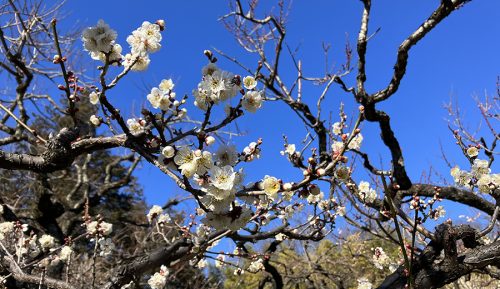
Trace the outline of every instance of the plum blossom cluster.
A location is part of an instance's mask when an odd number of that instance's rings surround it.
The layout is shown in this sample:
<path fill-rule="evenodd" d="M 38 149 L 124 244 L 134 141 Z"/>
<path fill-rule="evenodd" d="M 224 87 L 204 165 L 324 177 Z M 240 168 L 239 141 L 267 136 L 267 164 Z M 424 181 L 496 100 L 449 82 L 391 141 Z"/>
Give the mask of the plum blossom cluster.
<path fill-rule="evenodd" d="M 155 272 L 154 275 L 151 276 L 148 281 L 148 285 L 153 289 L 161 289 L 165 287 L 168 275 L 169 275 L 169 271 L 167 267 L 163 265 L 162 265 L 159 272 Z"/>
<path fill-rule="evenodd" d="M 171 219 L 169 215 L 165 213 L 164 212 L 163 208 L 157 205 L 153 205 L 155 206 L 152 206 L 147 215 L 147 220 L 148 218 L 149 223 L 151 223 L 155 222 L 161 226 L 171 221 Z"/>
<path fill-rule="evenodd" d="M 256 89 L 257 82 L 253 76 L 247 76 L 243 78 L 243 85 L 246 91 L 241 86 L 242 82 L 241 77 L 230 72 L 219 69 L 215 63 L 214 59 L 211 55 L 211 52 L 208 52 L 209 58 L 212 61 L 202 69 L 202 79 L 195 90 L 192 91 L 195 98 L 194 105 L 203 110 L 207 110 L 212 105 L 224 102 L 234 97 L 240 92 L 244 95 L 241 100 L 241 104 L 245 110 L 254 113 L 261 107 L 264 100 L 263 92 Z"/>
<path fill-rule="evenodd" d="M 147 100 L 149 101 L 153 108 L 162 110 L 163 111 L 167 111 L 172 105 L 179 106 L 180 102 L 175 100 L 176 94 L 173 90 L 174 86 L 172 79 L 163 79 L 160 83 L 158 87 L 152 87 L 150 94 L 147 95 Z"/>
<path fill-rule="evenodd" d="M 393 263 L 391 259 L 386 253 L 383 249 L 382 247 L 377 247 L 372 249 L 373 253 L 374 253 L 372 259 L 373 262 L 376 268 L 383 270 L 384 268 L 388 268 L 392 270 L 397 268 L 397 265 Z"/>
<path fill-rule="evenodd" d="M 480 193 L 490 194 L 494 192 L 500 188 L 500 174 L 491 174 L 491 170 L 489 166 L 490 165 L 488 161 L 475 158 L 473 161 L 470 172 L 463 170 L 456 166 L 451 169 L 450 173 L 453 178 L 455 183 L 459 186 L 469 188 L 477 187 Z"/>
<path fill-rule="evenodd" d="M 125 55 L 122 55 L 122 48 L 120 44 L 116 43 L 117 35 L 116 31 L 110 28 L 111 27 L 102 20 L 99 20 L 96 26 L 86 28 L 82 34 L 83 47 L 88 51 L 93 59 L 98 60 L 111 65 L 122 65 L 127 69 L 134 71 L 144 71 L 150 64 L 149 54 L 158 51 L 161 47 L 162 36 L 161 31 L 165 29 L 165 24 L 163 20 L 159 20 L 155 23 L 151 23 L 147 21 L 143 22 L 140 27 L 133 31 L 131 35 L 127 37 L 127 43 L 130 45 L 131 51 Z"/>
<path fill-rule="evenodd" d="M 361 200 L 366 203 L 372 203 L 376 200 L 377 196 L 377 192 L 372 188 L 371 188 L 369 183 L 365 181 L 361 181 L 358 186 L 358 194 Z"/>

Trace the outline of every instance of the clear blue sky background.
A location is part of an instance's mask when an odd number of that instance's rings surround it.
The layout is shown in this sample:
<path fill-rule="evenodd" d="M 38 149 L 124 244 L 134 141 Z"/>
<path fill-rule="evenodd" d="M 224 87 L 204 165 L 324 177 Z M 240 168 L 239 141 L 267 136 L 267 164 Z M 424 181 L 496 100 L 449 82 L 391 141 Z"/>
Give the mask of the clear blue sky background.
<path fill-rule="evenodd" d="M 432 166 L 446 175 L 450 175 L 442 160 L 439 145 L 440 141 L 451 161 L 463 166 L 467 164 L 461 157 L 447 128 L 447 114 L 443 107 L 452 94 L 463 109 L 472 127 L 479 122 L 472 97 L 495 93 L 496 78 L 500 73 L 500 60 L 499 23 L 500 0 L 476 0 L 451 15 L 412 50 L 406 76 L 398 92 L 380 107 L 392 116 L 393 128 L 403 148 L 408 170 L 413 181 L 418 182 L 422 173 Z M 94 25 L 98 19 L 103 19 L 119 33 L 118 40 L 127 52 L 126 37 L 145 20 L 165 19 L 166 25 L 161 51 L 153 55 L 149 71 L 132 75 L 113 92 L 112 99 L 128 116 L 138 115 L 148 90 L 162 79 L 171 77 L 175 82 L 177 95 L 189 94 L 200 80 L 201 68 L 207 62 L 202 50 L 217 47 L 252 67 L 256 66 L 255 60 L 243 51 L 217 18 L 229 11 L 227 1 L 102 1 L 90 0 L 84 1 L 68 0 L 65 10 L 71 14 L 60 24 L 65 27 Z M 362 10 L 361 1 L 297 1 L 293 2 L 287 25 L 287 43 L 293 48 L 300 46 L 298 57 L 302 58 L 305 74 L 320 76 L 324 71 L 322 41 L 332 44 L 330 59 L 337 65 L 343 63 L 346 35 L 354 49 Z M 367 57 L 367 90 L 372 92 L 386 86 L 392 74 L 397 47 L 438 5 L 440 1 L 394 1 L 373 1 L 370 26 L 371 33 L 380 27 L 380 32 L 369 42 Z M 239 149 L 261 136 L 264 140 L 262 159 L 246 167 L 247 181 L 258 180 L 267 173 L 290 181 L 299 176 L 278 153 L 282 148 L 282 134 L 286 133 L 293 142 L 298 144 L 305 134 L 302 124 L 292 111 L 279 103 L 265 103 L 263 109 L 238 121 L 238 126 L 246 134 L 235 141 Z M 160 204 L 182 192 L 155 168 L 145 164 L 137 173 L 149 204 Z M 371 153 L 376 164 L 382 158 L 387 169 L 389 159 L 387 149 L 380 143 L 378 127 L 372 124 L 363 124 L 364 150 Z M 340 101 L 345 102 L 348 115 L 354 115 L 356 107 L 351 96 L 334 89 L 327 96 L 324 111 L 330 110 L 336 118 Z M 309 88 L 304 97 L 304 102 L 315 103 L 318 95 L 318 88 Z M 221 57 L 218 66 L 236 73 L 245 73 Z M 280 69 L 288 80 L 296 74 L 292 65 Z M 348 85 L 354 85 L 352 77 L 346 79 Z M 188 110 L 195 111 L 190 98 Z"/>

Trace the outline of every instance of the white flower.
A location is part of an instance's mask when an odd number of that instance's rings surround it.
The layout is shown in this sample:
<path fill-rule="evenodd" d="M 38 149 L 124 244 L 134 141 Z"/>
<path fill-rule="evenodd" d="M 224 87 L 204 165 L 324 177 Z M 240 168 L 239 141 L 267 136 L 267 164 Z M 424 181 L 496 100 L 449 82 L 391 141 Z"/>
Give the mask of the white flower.
<path fill-rule="evenodd" d="M 99 20 L 96 26 L 85 29 L 82 34 L 82 39 L 85 49 L 90 52 L 110 52 L 114 43 L 116 39 L 117 35 L 116 31 L 112 30 L 103 20 Z"/>
<path fill-rule="evenodd" d="M 190 177 L 195 173 L 197 169 L 195 157 L 193 150 L 192 152 L 188 147 L 184 147 L 178 151 L 177 152 L 174 158 L 174 162 L 178 165 L 180 170 L 181 170 L 181 174 L 185 175 L 186 177 Z"/>
<path fill-rule="evenodd" d="M 123 64 L 125 68 L 125 69 L 129 69 L 133 71 L 143 71 L 147 69 L 149 65 L 150 61 L 148 54 L 144 53 L 140 53 L 134 54 L 127 53 L 123 58 Z"/>
<path fill-rule="evenodd" d="M 492 188 L 494 185 L 492 186 L 494 180 L 493 179 L 490 174 L 483 174 L 478 180 L 476 184 L 480 192 L 488 194 L 492 192 Z"/>
<path fill-rule="evenodd" d="M 451 169 L 450 173 L 454 180 L 457 185 L 466 187 L 470 187 L 470 183 L 472 179 L 472 175 L 469 173 L 463 170 L 459 170 L 461 169 L 457 166 L 456 166 Z"/>
<path fill-rule="evenodd" d="M 173 90 L 174 86 L 172 79 L 163 79 L 160 84 L 159 87 L 161 90 L 167 93 Z"/>
<path fill-rule="evenodd" d="M 257 82 L 255 78 L 252 76 L 247 76 L 243 78 L 243 83 L 245 87 L 245 88 L 250 90 L 256 87 L 257 86 Z"/>
<path fill-rule="evenodd" d="M 267 195 L 274 200 L 277 196 L 277 192 L 279 191 L 280 187 L 280 182 L 277 178 L 270 176 L 266 175 L 262 181 L 261 182 L 262 189 L 265 191 L 266 195 Z"/>
<path fill-rule="evenodd" d="M 141 27 L 133 31 L 131 35 L 127 37 L 127 41 L 131 47 L 132 53 L 146 53 L 144 52 L 152 53 L 158 51 L 161 47 L 160 40 L 161 42 L 162 37 L 159 24 L 153 24 L 147 21 L 144 21 Z"/>
<path fill-rule="evenodd" d="M 287 145 L 286 146 L 286 147 L 284 151 L 280 152 L 282 154 L 280 155 L 288 154 L 290 156 L 294 154 L 296 150 L 296 148 L 295 144 L 289 144 Z"/>
<path fill-rule="evenodd" d="M 150 223 L 151 223 L 153 219 L 154 219 L 163 213 L 163 211 L 162 207 L 157 205 L 153 205 L 149 211 L 147 215 L 147 218 Z"/>
<path fill-rule="evenodd" d="M 89 120 L 91 124 L 92 123 L 95 126 L 99 126 L 101 123 L 100 119 L 95 115 L 92 115 Z"/>
<path fill-rule="evenodd" d="M 375 267 L 381 270 L 385 267 L 390 265 L 391 264 L 390 259 L 383 249 L 384 248 L 378 247 L 377 246 L 374 250 L 373 260 Z"/>
<path fill-rule="evenodd" d="M 38 238 L 40 239 L 38 240 L 42 248 L 47 250 L 53 247 L 54 247 L 55 243 L 55 238 L 49 235 L 45 234 L 41 236 L 43 237 Z"/>
<path fill-rule="evenodd" d="M 205 142 L 207 146 L 208 146 L 212 145 L 215 141 L 215 138 L 212 136 L 208 136 L 205 138 Z"/>
<path fill-rule="evenodd" d="M 260 153 L 261 151 L 256 142 L 251 142 L 249 145 L 244 148 L 243 153 L 244 151 L 245 161 L 249 162 L 252 161 L 256 158 L 260 158 Z"/>
<path fill-rule="evenodd" d="M 359 194 L 362 200 L 367 203 L 371 203 L 376 199 L 377 195 L 375 190 L 371 188 L 369 183 L 365 181 L 361 181 L 358 187 Z"/>
<path fill-rule="evenodd" d="M 346 210 L 345 206 L 337 206 L 336 211 L 337 214 L 342 217 L 343 216 L 345 216 L 346 212 Z"/>
<path fill-rule="evenodd" d="M 111 238 L 100 238 L 98 241 L 100 251 L 99 255 L 102 256 L 106 257 L 106 256 L 110 255 L 115 248 L 115 246 Z"/>
<path fill-rule="evenodd" d="M 228 191 L 232 189 L 233 188 L 236 174 L 231 166 L 227 165 L 223 167 L 213 166 L 210 171 L 211 179 L 211 181 L 212 185 L 219 189 Z"/>
<path fill-rule="evenodd" d="M 213 167 L 212 154 L 210 153 L 211 152 L 198 150 L 194 152 L 195 159 L 194 160 L 196 168 L 196 174 L 201 175 L 205 174 L 207 171 Z"/>
<path fill-rule="evenodd" d="M 286 235 L 282 233 L 278 233 L 275 237 L 276 240 L 278 241 L 282 241 L 288 237 Z"/>
<path fill-rule="evenodd" d="M 363 141 L 363 137 L 361 133 L 359 133 L 355 136 L 354 136 L 350 143 L 349 142 L 348 148 L 351 149 L 359 150 L 362 142 Z"/>
<path fill-rule="evenodd" d="M 247 111 L 254 113 L 262 106 L 263 98 L 260 91 L 247 91 L 244 96 L 243 98 L 242 105 Z"/>
<path fill-rule="evenodd" d="M 475 159 L 471 169 L 471 171 L 474 176 L 479 177 L 484 174 L 488 174 L 490 173 L 489 162 L 486 160 Z"/>
<path fill-rule="evenodd" d="M 442 206 L 438 206 L 436 209 L 431 212 L 431 218 L 435 220 L 436 220 L 441 217 L 444 217 L 446 212 Z"/>
<path fill-rule="evenodd" d="M 262 258 L 252 262 L 248 268 L 247 270 L 251 272 L 255 273 L 259 271 L 265 270 Z"/>
<path fill-rule="evenodd" d="M 99 94 L 94 91 L 89 94 L 89 99 L 91 104 L 96 105 L 99 101 Z"/>
<path fill-rule="evenodd" d="M 108 57 L 108 63 L 110 63 L 114 66 L 118 66 L 123 57 L 122 53 L 121 55 L 122 49 L 121 45 L 117 44 L 113 44 L 111 52 Z M 101 61 L 106 64 L 106 54 L 105 54 L 101 52 L 91 52 L 90 54 L 92 59 Z"/>
<path fill-rule="evenodd" d="M 71 247 L 69 246 L 64 246 L 61 250 L 59 254 L 59 259 L 65 262 L 69 260 L 73 251 Z"/>
<path fill-rule="evenodd" d="M 474 146 L 470 147 L 466 150 L 467 155 L 472 158 L 473 157 L 474 157 L 478 156 L 479 152 L 478 148 Z"/>
<path fill-rule="evenodd" d="M 343 129 L 342 123 L 338 122 L 335 122 L 332 126 L 333 133 L 336 135 L 340 135 L 341 131 L 342 133 L 342 127 Z"/>
<path fill-rule="evenodd" d="M 332 148 L 333 153 L 336 154 L 340 154 L 340 153 L 344 147 L 344 143 L 343 142 L 335 141 L 334 141 L 331 146 Z"/>
<path fill-rule="evenodd" d="M 161 289 L 165 287 L 166 283 L 166 276 L 165 276 L 160 273 L 156 272 L 153 276 L 152 275 L 148 281 L 148 285 L 152 288 L 150 289 Z"/>
<path fill-rule="evenodd" d="M 88 233 L 93 235 L 97 234 L 101 234 L 102 236 L 106 236 L 112 233 L 112 224 L 105 222 L 104 222 L 93 221 L 87 224 L 86 225 L 87 231 Z"/>
<path fill-rule="evenodd" d="M 141 120 L 135 119 L 128 119 L 127 122 L 128 127 L 130 131 L 132 134 L 136 134 L 142 132 L 143 128 L 142 123 L 141 125 Z"/>
<path fill-rule="evenodd" d="M 6 237 L 4 236 L 7 235 L 13 232 L 14 230 L 14 223 L 12 222 L 3 222 L 1 223 L 0 224 L 0 240 L 2 240 Z"/>
<path fill-rule="evenodd" d="M 162 155 L 166 158 L 170 158 L 174 157 L 175 153 L 175 151 L 174 147 L 170 146 L 167 146 L 163 148 L 161 154 L 162 152 Z"/>
<path fill-rule="evenodd" d="M 218 163 L 219 166 L 223 166 L 228 165 L 233 166 L 237 164 L 238 160 L 238 154 L 234 145 L 229 146 L 227 145 L 221 145 L 218 149 L 215 154 L 215 159 Z"/>
<path fill-rule="evenodd" d="M 208 64 L 202 68 L 202 75 L 212 75 L 214 72 L 219 70 L 215 63 L 210 63 Z"/>

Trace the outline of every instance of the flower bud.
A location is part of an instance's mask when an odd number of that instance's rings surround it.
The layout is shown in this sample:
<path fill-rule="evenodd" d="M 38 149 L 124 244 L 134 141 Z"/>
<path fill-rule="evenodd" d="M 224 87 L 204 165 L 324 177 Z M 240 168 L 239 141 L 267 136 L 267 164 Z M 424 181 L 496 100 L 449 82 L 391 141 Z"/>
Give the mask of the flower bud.
<path fill-rule="evenodd" d="M 205 141 L 206 145 L 210 146 L 211 145 L 215 142 L 215 138 L 212 136 L 207 136 L 205 139 Z"/>
<path fill-rule="evenodd" d="M 174 147 L 170 146 L 167 146 L 162 149 L 162 155 L 167 158 L 171 158 L 174 157 L 175 153 L 175 151 Z"/>

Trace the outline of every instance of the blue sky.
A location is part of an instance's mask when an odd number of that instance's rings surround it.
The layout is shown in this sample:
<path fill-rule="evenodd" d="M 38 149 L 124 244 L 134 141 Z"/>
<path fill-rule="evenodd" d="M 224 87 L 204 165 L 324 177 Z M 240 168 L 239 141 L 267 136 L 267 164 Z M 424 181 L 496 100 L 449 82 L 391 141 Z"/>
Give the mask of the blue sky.
<path fill-rule="evenodd" d="M 500 43 L 498 39 L 500 0 L 473 1 L 446 19 L 412 50 L 406 74 L 398 92 L 380 107 L 390 114 L 394 130 L 402 146 L 408 170 L 413 181 L 417 183 L 422 173 L 432 166 L 446 176 L 450 173 L 441 158 L 440 142 L 451 161 L 465 167 L 466 162 L 455 145 L 446 123 L 447 114 L 443 106 L 453 96 L 463 109 L 471 127 L 479 123 L 472 95 L 483 96 L 486 92 L 493 95 L 500 65 Z M 200 80 L 202 67 L 207 62 L 202 50 L 217 47 L 252 67 L 256 67 L 255 58 L 245 53 L 217 19 L 229 11 L 227 1 L 84 1 L 68 0 L 65 9 L 70 15 L 60 23 L 64 28 L 94 25 L 98 19 L 103 19 L 118 32 L 118 41 L 126 49 L 125 38 L 145 20 L 165 19 L 167 28 L 163 35 L 162 49 L 153 55 L 149 71 L 132 74 L 112 92 L 111 99 L 127 116 L 138 115 L 148 90 L 162 79 L 171 77 L 175 81 L 177 95 L 189 94 Z M 343 62 L 346 39 L 355 47 L 362 8 L 361 1 L 296 1 L 292 3 L 287 25 L 287 44 L 293 48 L 300 47 L 298 57 L 302 60 L 305 74 L 320 76 L 324 71 L 322 41 L 332 44 L 330 62 L 338 66 Z M 382 30 L 368 43 L 367 64 L 367 88 L 370 93 L 385 87 L 390 79 L 398 45 L 437 7 L 439 1 L 373 1 L 369 31 Z M 291 181 L 298 176 L 279 153 L 282 148 L 282 134 L 287 134 L 291 143 L 299 143 L 306 133 L 300 121 L 291 110 L 279 103 L 265 103 L 263 109 L 238 121 L 238 127 L 246 134 L 234 140 L 239 149 L 260 137 L 264 139 L 263 158 L 245 167 L 249 181 L 257 180 L 268 173 Z M 145 164 L 137 173 L 149 204 L 162 203 L 182 192 L 156 169 Z M 374 162 L 379 163 L 380 158 L 388 168 L 388 150 L 380 143 L 378 126 L 366 122 L 363 126 L 364 141 L 363 149 L 371 154 Z M 331 111 L 335 122 L 339 103 L 345 102 L 347 115 L 353 116 L 357 106 L 350 95 L 343 93 L 338 89 L 332 89 L 325 102 L 324 112 Z M 318 95 L 318 87 L 308 87 L 304 97 L 304 102 L 315 103 Z M 220 56 L 219 67 L 238 74 L 245 73 Z M 288 60 L 281 69 L 284 79 L 291 79 L 296 73 Z M 353 76 L 346 78 L 347 85 L 354 85 Z M 188 110 L 197 110 L 190 104 Z"/>

